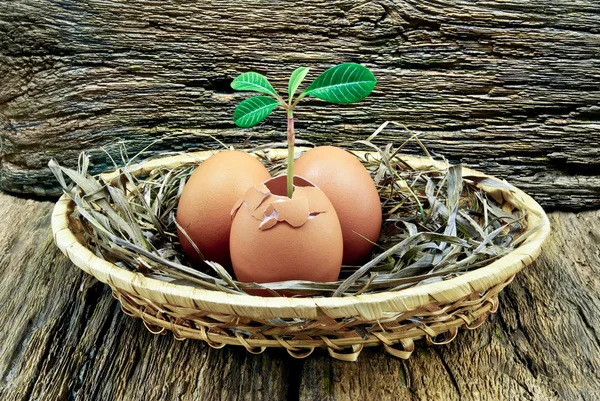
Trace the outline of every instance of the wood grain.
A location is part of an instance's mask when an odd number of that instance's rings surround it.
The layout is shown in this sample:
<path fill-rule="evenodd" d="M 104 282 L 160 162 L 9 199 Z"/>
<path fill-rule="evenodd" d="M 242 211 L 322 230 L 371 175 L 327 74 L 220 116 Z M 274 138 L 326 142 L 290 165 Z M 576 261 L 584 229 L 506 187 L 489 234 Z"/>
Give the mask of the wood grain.
<path fill-rule="evenodd" d="M 600 15 L 597 2 L 580 0 L 477 2 L 450 0 L 345 0 L 304 2 L 253 0 L 241 3 L 228 1 L 158 2 L 147 0 L 19 0 L 0 3 L 0 189 L 42 195 L 56 194 L 57 187 L 46 166 L 52 156 L 73 167 L 81 150 L 91 150 L 96 172 L 111 166 L 100 146 L 117 155 L 120 141 L 125 141 L 130 154 L 161 138 L 146 155 L 167 150 L 195 150 L 219 146 L 209 135 L 230 144 L 271 142 L 284 140 L 284 113 L 251 130 L 236 129 L 231 121 L 235 104 L 248 95 L 232 93 L 228 83 L 239 73 L 250 70 L 266 73 L 278 89 L 285 93 L 287 76 L 298 66 L 312 66 L 311 78 L 330 65 L 345 61 L 362 62 L 373 70 L 379 81 L 373 95 L 360 104 L 341 106 L 308 99 L 297 111 L 298 137 L 316 143 L 344 143 L 369 136 L 383 121 L 392 120 L 405 124 L 435 152 L 510 181 L 534 195 L 547 208 L 581 208 L 600 205 Z M 405 130 L 396 128 L 384 131 L 378 138 L 379 143 L 400 142 L 408 136 Z"/>
<path fill-rule="evenodd" d="M 600 211 L 573 213 L 554 212 L 550 216 L 554 230 L 539 259 L 517 276 L 502 294 L 499 312 L 479 329 L 461 333 L 449 346 L 427 347 L 422 344 L 408 362 L 395 359 L 376 349 L 365 349 L 356 364 L 332 360 L 324 351 L 317 351 L 306 360 L 297 361 L 280 350 L 269 350 L 260 355 L 251 355 L 244 349 L 229 347 L 216 351 L 198 341 L 177 341 L 170 335 L 155 336 L 146 331 L 142 323 L 123 314 L 105 286 L 95 282 L 75 267 L 54 246 L 49 226 L 52 204 L 0 194 L 0 251 L 0 399 L 9 401 L 116 400 L 160 399 L 165 400 L 348 400 L 365 399 L 398 400 L 592 400 L 600 396 Z"/>

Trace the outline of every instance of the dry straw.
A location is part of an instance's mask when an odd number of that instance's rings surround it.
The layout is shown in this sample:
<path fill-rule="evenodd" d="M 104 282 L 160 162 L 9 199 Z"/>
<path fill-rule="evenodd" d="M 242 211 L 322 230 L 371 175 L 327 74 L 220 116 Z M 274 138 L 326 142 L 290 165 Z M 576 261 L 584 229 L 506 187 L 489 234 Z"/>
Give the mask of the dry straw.
<path fill-rule="evenodd" d="M 56 244 L 78 267 L 111 286 L 125 313 L 142 318 L 149 330 L 159 334 L 170 329 L 177 338 L 200 338 L 217 349 L 227 344 L 242 345 L 252 352 L 261 352 L 268 347 L 284 347 L 294 357 L 307 357 L 315 348 L 326 347 L 333 358 L 355 361 L 363 346 L 383 345 L 388 353 L 408 359 L 417 339 L 424 338 L 430 343 L 446 343 L 455 337 L 460 327 L 475 328 L 497 309 L 499 291 L 511 281 L 516 273 L 535 259 L 550 229 L 548 219 L 539 205 L 523 192 L 503 181 L 466 168 L 424 158 L 398 155 L 404 146 L 379 148 L 366 140 L 353 146 L 372 146 L 373 152 L 354 151 L 373 176 L 381 196 L 385 220 L 381 238 L 371 260 L 363 266 L 345 266 L 337 283 L 285 282 L 259 285 L 236 282 L 227 270 L 210 260 L 200 268 L 191 268 L 181 256 L 174 219 L 178 196 L 195 166 L 215 152 L 201 152 L 160 158 L 129 166 L 99 177 L 87 175 L 88 159 L 82 154 L 78 171 L 64 168 L 52 161 L 50 166 L 66 191 L 54 209 L 52 223 Z M 274 174 L 285 169 L 285 150 L 260 149 L 253 152 Z M 266 287 L 275 297 L 246 296 L 244 290 Z M 292 298 L 276 297 L 276 289 L 302 296 Z"/>

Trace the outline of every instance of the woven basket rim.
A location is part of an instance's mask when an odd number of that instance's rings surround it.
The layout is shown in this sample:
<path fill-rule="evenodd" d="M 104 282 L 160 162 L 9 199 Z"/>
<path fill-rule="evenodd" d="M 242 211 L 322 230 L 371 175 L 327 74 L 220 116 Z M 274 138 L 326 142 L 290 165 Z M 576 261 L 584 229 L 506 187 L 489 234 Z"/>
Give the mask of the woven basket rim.
<path fill-rule="evenodd" d="M 546 214 L 539 204 L 524 192 L 509 184 L 512 191 L 502 191 L 504 198 L 520 208 L 528 210 L 528 227 L 542 226 L 516 249 L 491 264 L 463 274 L 455 278 L 392 292 L 365 294 L 349 297 L 293 298 L 262 297 L 240 294 L 232 294 L 173 284 L 146 277 L 140 273 L 126 270 L 100 258 L 78 241 L 69 224 L 69 218 L 75 204 L 64 194 L 55 205 L 52 216 L 52 229 L 55 242 L 60 249 L 76 265 L 102 282 L 127 293 L 134 294 L 161 310 L 166 305 L 253 318 L 297 318 L 314 319 L 321 315 L 333 318 L 358 317 L 363 320 L 375 321 L 397 313 L 412 310 L 433 303 L 449 303 L 454 302 L 474 292 L 482 292 L 505 281 L 531 263 L 539 255 L 542 245 L 550 231 L 550 224 Z M 203 151 L 155 159 L 129 166 L 127 170 L 133 174 L 142 174 L 162 166 L 174 167 L 203 160 L 212 155 L 216 151 Z M 450 164 L 422 157 L 400 156 L 403 161 L 416 168 L 433 166 L 442 169 Z M 498 179 L 492 176 L 463 167 L 464 174 Z M 285 157 L 287 150 L 269 149 L 270 157 Z M 117 172 L 103 174 L 103 178 L 110 181 L 119 176 Z M 363 156 L 367 154 L 377 157 L 375 152 L 353 152 Z M 483 186 L 484 191 L 498 190 Z"/>

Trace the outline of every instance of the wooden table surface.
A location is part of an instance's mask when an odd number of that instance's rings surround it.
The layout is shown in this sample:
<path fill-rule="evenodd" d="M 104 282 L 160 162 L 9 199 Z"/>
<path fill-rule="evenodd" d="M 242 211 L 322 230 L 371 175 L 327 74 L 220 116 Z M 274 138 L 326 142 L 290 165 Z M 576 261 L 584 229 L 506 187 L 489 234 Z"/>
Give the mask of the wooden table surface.
<path fill-rule="evenodd" d="M 20 198 L 0 193 L 0 366 L 0 400 L 100 400 L 447 400 L 600 400 L 600 211 L 550 214 L 553 231 L 538 261 L 517 276 L 501 295 L 500 310 L 481 327 L 471 332 L 463 332 L 449 345 L 428 347 L 421 343 L 410 359 L 405 361 L 388 356 L 379 348 L 365 349 L 356 363 L 333 361 L 325 351 L 317 351 L 307 359 L 297 361 L 281 350 L 268 350 L 260 355 L 251 355 L 242 348 L 227 347 L 217 351 L 198 341 L 176 341 L 171 334 L 157 336 L 150 334 L 141 322 L 123 314 L 107 287 L 83 273 L 58 251 L 53 242 L 49 224 L 53 203 Z"/>

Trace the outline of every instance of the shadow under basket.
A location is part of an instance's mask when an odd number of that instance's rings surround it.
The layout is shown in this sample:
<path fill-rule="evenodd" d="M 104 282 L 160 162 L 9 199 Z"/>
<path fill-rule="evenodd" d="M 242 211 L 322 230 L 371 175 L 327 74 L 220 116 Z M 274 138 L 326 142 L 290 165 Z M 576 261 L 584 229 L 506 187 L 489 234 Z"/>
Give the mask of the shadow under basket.
<path fill-rule="evenodd" d="M 126 270 L 96 256 L 77 235 L 77 226 L 71 216 L 75 205 L 66 194 L 61 197 L 53 211 L 52 228 L 56 244 L 79 268 L 110 286 L 124 313 L 142 319 L 150 332 L 161 334 L 170 330 L 177 339 L 201 339 L 215 349 L 228 345 L 242 345 L 251 353 L 261 353 L 268 347 L 286 348 L 290 355 L 297 358 L 307 357 L 317 348 L 326 348 L 333 358 L 355 362 L 364 346 L 382 346 L 390 355 L 406 359 L 415 350 L 415 340 L 424 339 L 429 344 L 445 344 L 453 340 L 461 328 L 476 329 L 498 308 L 498 295 L 520 270 L 533 262 L 550 230 L 550 224 L 544 211 L 531 197 L 513 186 L 508 190 L 478 185 L 484 192 L 501 191 L 503 200 L 518 209 L 527 211 L 527 227 L 538 227 L 516 249 L 488 265 L 447 280 L 417 286 L 398 291 L 342 297 L 296 298 L 264 297 L 232 294 L 170 283 L 147 277 L 140 273 Z M 199 152 L 156 159 L 131 166 L 127 170 L 134 175 L 144 175 L 158 167 L 174 168 L 183 164 L 197 163 L 211 156 L 215 152 Z M 402 160 L 413 168 L 446 168 L 447 164 L 420 157 L 402 156 Z M 470 175 L 494 178 L 479 172 L 463 168 Z M 117 177 L 117 173 L 110 173 L 103 176 L 108 183 Z M 284 158 L 286 151 L 269 150 L 275 158 L 279 153 Z"/>

